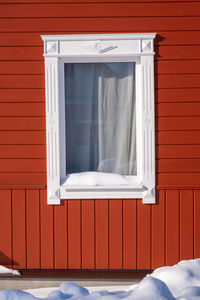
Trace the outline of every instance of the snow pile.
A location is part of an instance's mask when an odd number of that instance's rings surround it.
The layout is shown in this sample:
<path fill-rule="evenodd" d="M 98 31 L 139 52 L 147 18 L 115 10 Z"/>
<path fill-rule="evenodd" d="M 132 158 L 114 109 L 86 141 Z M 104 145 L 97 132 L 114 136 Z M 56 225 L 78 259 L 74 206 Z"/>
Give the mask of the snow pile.
<path fill-rule="evenodd" d="M 75 186 L 103 186 L 122 185 L 129 185 L 130 181 L 125 176 L 118 174 L 111 173 L 93 172 L 83 172 L 79 173 L 72 173 L 68 175 L 66 179 L 63 183 L 66 186 L 72 187 Z"/>
<path fill-rule="evenodd" d="M 95 291 L 90 292 L 85 288 L 70 282 L 63 282 L 58 289 L 56 288 L 48 294 L 48 296 L 43 299 L 50 300 L 61 300 L 65 299 L 80 300 L 116 300 L 120 299 L 131 300 L 200 300 L 200 259 L 183 261 L 172 267 L 163 267 L 156 270 L 150 275 L 148 275 L 137 285 L 132 285 L 127 289 L 125 286 L 123 290 L 109 291 L 98 286 Z M 0 300 L 36 300 L 41 299 L 27 292 L 15 290 L 4 290 L 0 292 Z"/>
<path fill-rule="evenodd" d="M 181 300 L 186 299 L 192 299 L 185 295 L 189 293 L 189 291 L 193 293 L 194 293 L 195 290 L 197 294 L 197 289 L 195 288 L 193 292 L 192 291 L 194 286 L 198 287 L 199 291 L 198 293 L 200 294 L 200 259 L 196 259 L 194 260 L 181 261 L 178 264 L 171 267 L 162 267 L 155 270 L 151 275 L 152 277 L 157 278 L 163 281 L 168 287 L 174 296 L 175 297 L 176 297 Z"/>
<path fill-rule="evenodd" d="M 5 275 L 13 275 L 20 276 L 20 273 L 16 270 L 10 269 L 0 265 L 0 276 Z"/>

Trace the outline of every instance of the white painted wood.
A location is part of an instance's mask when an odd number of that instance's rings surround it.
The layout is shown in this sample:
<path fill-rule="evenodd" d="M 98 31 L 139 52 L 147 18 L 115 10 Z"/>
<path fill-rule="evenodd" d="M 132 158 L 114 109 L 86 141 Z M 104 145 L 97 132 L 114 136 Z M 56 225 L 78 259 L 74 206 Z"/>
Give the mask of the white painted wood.
<path fill-rule="evenodd" d="M 47 170 L 48 204 L 59 204 L 61 199 L 114 198 L 118 199 L 123 198 L 143 198 L 143 203 L 155 203 L 155 140 L 154 117 L 154 83 L 153 60 L 154 51 L 153 46 L 154 33 L 146 33 L 142 34 L 117 34 L 85 35 L 66 35 L 42 36 L 44 43 L 46 90 L 47 142 Z M 66 177 L 66 161 L 65 128 L 64 62 L 67 62 L 136 62 L 136 125 L 137 131 L 136 135 L 137 143 L 137 176 L 133 176 L 132 186 L 127 188 L 105 187 L 90 187 L 68 188 L 62 184 Z"/>
<path fill-rule="evenodd" d="M 143 143 L 142 147 L 143 159 L 142 158 L 143 166 L 143 181 L 142 179 L 143 184 L 147 189 L 147 193 L 143 199 L 143 203 L 155 203 L 155 129 L 154 122 L 155 124 L 154 109 L 154 74 L 153 67 L 154 69 L 153 61 L 153 57 L 150 56 L 144 57 L 141 57 L 142 83 L 141 85 L 142 89 L 142 95 L 141 99 L 142 105 L 142 143 Z"/>
<path fill-rule="evenodd" d="M 58 58 L 45 58 L 45 69 L 46 91 L 46 126 L 47 148 L 47 194 L 48 204 L 60 204 L 60 165 L 59 156 L 60 158 L 59 151 L 59 108 L 58 103 L 59 99 L 58 94 Z"/>
<path fill-rule="evenodd" d="M 110 56 L 123 57 L 126 55 L 137 56 L 150 55 L 154 54 L 153 49 L 153 40 L 156 34 L 146 33 L 144 34 L 111 34 L 89 35 L 71 35 L 45 36 L 41 36 L 45 44 L 44 51 L 44 56 L 55 56 L 59 57 L 68 56 L 73 57 L 77 56 L 81 56 L 81 57 L 94 55 L 99 57 L 106 56 Z"/>

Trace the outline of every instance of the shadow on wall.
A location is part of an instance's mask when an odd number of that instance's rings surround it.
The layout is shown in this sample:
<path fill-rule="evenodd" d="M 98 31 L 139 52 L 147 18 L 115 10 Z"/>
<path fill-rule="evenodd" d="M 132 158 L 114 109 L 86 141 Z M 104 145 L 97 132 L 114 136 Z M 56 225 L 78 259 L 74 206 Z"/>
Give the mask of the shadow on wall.
<path fill-rule="evenodd" d="M 17 262 L 13 260 L 2 252 L 0 250 L 0 265 L 6 266 L 10 266 L 12 267 L 13 265 L 18 266 L 18 263 Z"/>
<path fill-rule="evenodd" d="M 155 95 L 155 133 L 155 143 L 156 149 L 155 147 L 156 152 L 155 153 L 156 157 L 154 158 L 158 159 L 158 113 L 156 104 L 159 102 L 158 95 L 158 67 L 159 61 L 161 58 L 160 54 L 159 53 L 159 47 L 163 40 L 166 38 L 160 35 L 156 35 L 155 42 L 155 47 L 154 68 L 155 73 L 154 77 Z M 159 181 L 158 178 L 158 174 L 156 169 L 156 185 L 157 185 Z M 159 193 L 157 193 L 156 204 L 159 204 Z"/>

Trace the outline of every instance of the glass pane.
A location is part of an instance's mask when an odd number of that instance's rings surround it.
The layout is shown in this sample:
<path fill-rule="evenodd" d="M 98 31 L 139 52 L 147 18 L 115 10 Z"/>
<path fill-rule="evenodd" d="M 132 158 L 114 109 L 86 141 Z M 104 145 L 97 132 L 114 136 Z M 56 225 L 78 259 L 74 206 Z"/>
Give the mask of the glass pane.
<path fill-rule="evenodd" d="M 135 175 L 137 170 L 136 165 L 136 131 L 135 108 L 135 63 L 121 62 L 117 63 L 69 63 L 65 64 L 65 87 L 66 121 L 66 154 L 67 174 L 72 173 L 94 171 L 98 172 L 113 173 L 124 175 Z"/>

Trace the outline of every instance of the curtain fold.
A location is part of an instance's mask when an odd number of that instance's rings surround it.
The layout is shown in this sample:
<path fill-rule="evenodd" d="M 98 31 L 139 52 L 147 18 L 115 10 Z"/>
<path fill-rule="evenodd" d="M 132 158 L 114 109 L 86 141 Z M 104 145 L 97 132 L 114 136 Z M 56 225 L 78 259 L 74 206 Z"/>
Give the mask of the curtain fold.
<path fill-rule="evenodd" d="M 136 128 L 135 105 L 135 63 L 121 63 L 75 63 L 65 64 L 65 92 L 66 114 L 66 152 L 67 173 L 71 173 L 93 171 L 126 175 L 135 175 L 137 171 L 136 160 Z"/>

